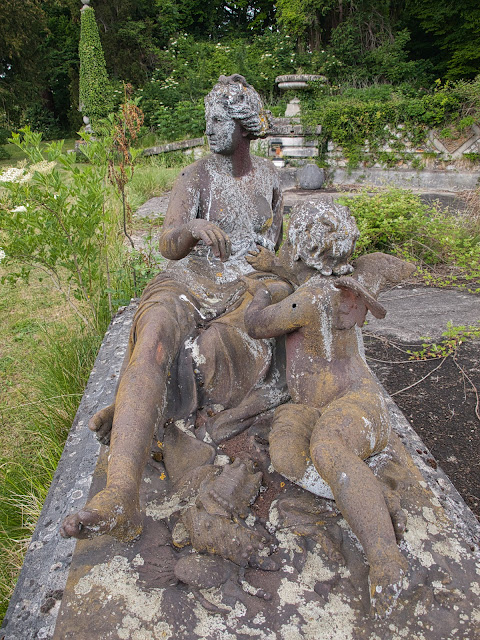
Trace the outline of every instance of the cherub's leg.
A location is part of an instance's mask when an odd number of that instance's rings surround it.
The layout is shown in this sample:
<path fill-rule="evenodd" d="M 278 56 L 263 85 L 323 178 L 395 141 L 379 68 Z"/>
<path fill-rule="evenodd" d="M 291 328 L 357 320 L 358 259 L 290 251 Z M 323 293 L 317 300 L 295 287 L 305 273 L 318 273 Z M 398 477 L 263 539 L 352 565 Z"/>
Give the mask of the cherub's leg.
<path fill-rule="evenodd" d="M 381 485 L 363 460 L 375 450 L 375 422 L 381 417 L 369 415 L 357 403 L 349 401 L 348 395 L 328 406 L 313 430 L 311 441 L 311 455 L 318 472 L 331 488 L 338 507 L 361 543 L 370 566 L 369 579 L 372 610 L 378 616 L 388 615 L 401 590 L 402 578 L 408 565 L 398 549 L 394 528 Z"/>
<path fill-rule="evenodd" d="M 108 533 L 126 541 L 135 538 L 141 531 L 141 521 L 139 509 L 139 489 L 143 472 L 148 456 L 155 426 L 163 413 L 166 396 L 166 382 L 170 367 L 179 350 L 182 342 L 195 326 L 194 314 L 184 310 L 182 314 L 175 304 L 165 304 L 161 301 L 143 314 L 137 325 L 137 340 L 132 355 L 119 384 L 115 405 L 106 488 L 95 496 L 83 509 L 65 519 L 61 531 L 62 536 L 83 538 Z"/>
<path fill-rule="evenodd" d="M 304 477 L 310 457 L 310 439 L 314 426 L 320 415 L 319 411 L 311 407 L 304 405 L 289 403 L 278 407 L 275 411 L 272 427 L 269 437 L 269 451 L 272 464 L 275 470 L 293 482 L 298 482 Z"/>

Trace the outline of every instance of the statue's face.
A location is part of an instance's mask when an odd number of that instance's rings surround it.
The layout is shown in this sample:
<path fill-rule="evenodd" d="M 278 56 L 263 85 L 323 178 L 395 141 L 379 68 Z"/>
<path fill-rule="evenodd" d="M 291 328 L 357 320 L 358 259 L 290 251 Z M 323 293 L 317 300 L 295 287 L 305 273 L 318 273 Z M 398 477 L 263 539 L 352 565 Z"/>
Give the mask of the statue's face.
<path fill-rule="evenodd" d="M 243 129 L 239 123 L 231 118 L 223 106 L 215 102 L 213 105 L 207 105 L 206 110 L 206 134 L 209 142 L 210 150 L 215 153 L 226 155 L 232 155 L 241 140 Z"/>

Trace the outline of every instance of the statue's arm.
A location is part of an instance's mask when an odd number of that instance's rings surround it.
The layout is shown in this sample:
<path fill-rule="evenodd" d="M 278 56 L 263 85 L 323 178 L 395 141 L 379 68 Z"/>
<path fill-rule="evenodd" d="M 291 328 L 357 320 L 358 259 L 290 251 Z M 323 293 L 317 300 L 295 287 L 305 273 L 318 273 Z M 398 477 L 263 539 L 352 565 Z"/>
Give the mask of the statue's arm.
<path fill-rule="evenodd" d="M 178 260 L 187 256 L 195 245 L 201 240 L 207 245 L 211 247 L 214 255 L 225 261 L 230 256 L 231 246 L 228 235 L 213 223 L 200 217 L 201 170 L 196 163 L 183 171 L 178 178 L 173 189 L 165 219 L 159 243 L 160 251 L 165 258 L 173 260 Z"/>
<path fill-rule="evenodd" d="M 283 234 L 283 197 L 278 176 L 278 173 L 273 192 L 272 204 L 273 218 L 273 227 L 276 231 L 276 236 L 274 240 L 275 252 L 278 250 L 282 242 Z"/>
<path fill-rule="evenodd" d="M 253 299 L 245 313 L 245 323 L 249 336 L 256 338 L 264 338 L 277 337 L 294 331 L 304 326 L 308 316 L 308 311 L 304 305 L 301 294 L 293 293 L 280 302 L 272 305 L 272 297 L 269 291 L 261 283 L 255 282 L 256 290 Z"/>
<path fill-rule="evenodd" d="M 262 272 L 272 273 L 277 276 L 290 282 L 292 282 L 293 274 L 283 266 L 283 264 L 273 252 L 263 247 L 257 247 L 255 250 L 249 251 L 246 257 L 247 262 L 256 270 Z"/>

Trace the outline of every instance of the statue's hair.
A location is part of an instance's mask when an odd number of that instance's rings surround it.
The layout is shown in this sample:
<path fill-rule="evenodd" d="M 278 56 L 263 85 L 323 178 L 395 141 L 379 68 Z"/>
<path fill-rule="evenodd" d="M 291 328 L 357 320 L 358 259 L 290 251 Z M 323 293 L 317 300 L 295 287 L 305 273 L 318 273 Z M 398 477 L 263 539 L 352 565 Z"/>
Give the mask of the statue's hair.
<path fill-rule="evenodd" d="M 288 241 L 292 247 L 294 260 L 303 260 L 308 266 L 313 266 L 325 275 L 343 275 L 352 271 L 352 267 L 348 264 L 348 260 L 353 252 L 359 235 L 359 231 L 356 222 L 349 209 L 334 202 L 330 196 L 320 200 L 301 203 L 294 207 L 291 213 L 288 231 Z"/>
<path fill-rule="evenodd" d="M 225 109 L 231 118 L 239 122 L 242 126 L 249 134 L 250 139 L 265 137 L 271 125 L 271 120 L 270 113 L 264 107 L 261 98 L 254 88 L 248 84 L 244 77 L 238 74 L 227 76 L 220 76 L 218 82 L 213 88 L 211 92 L 205 97 L 205 106 L 213 106 L 214 103 L 220 103 Z"/>

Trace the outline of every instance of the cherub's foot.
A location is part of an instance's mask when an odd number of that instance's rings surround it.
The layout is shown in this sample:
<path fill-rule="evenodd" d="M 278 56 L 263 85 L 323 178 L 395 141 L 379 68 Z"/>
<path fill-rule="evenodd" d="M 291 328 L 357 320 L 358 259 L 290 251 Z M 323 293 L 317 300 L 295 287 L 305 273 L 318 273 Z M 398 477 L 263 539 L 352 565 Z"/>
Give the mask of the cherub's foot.
<path fill-rule="evenodd" d="M 386 561 L 381 561 L 371 566 L 368 579 L 369 585 L 371 609 L 371 614 L 376 618 L 384 618 L 390 614 L 401 592 L 403 579 L 408 566 L 406 560 L 398 552 L 398 559 L 393 559 Z"/>
<path fill-rule="evenodd" d="M 112 427 L 115 408 L 115 403 L 112 404 L 96 412 L 89 422 L 88 425 L 91 430 L 95 432 L 97 438 L 102 444 L 107 445 L 110 443 L 110 439 Z"/>
<path fill-rule="evenodd" d="M 134 492 L 122 491 L 111 487 L 100 492 L 82 509 L 64 519 L 59 533 L 65 538 L 74 537 L 80 539 L 90 538 L 108 533 L 109 534 L 124 542 L 130 541 L 137 537 L 142 531 L 142 524 L 138 499 Z"/>

